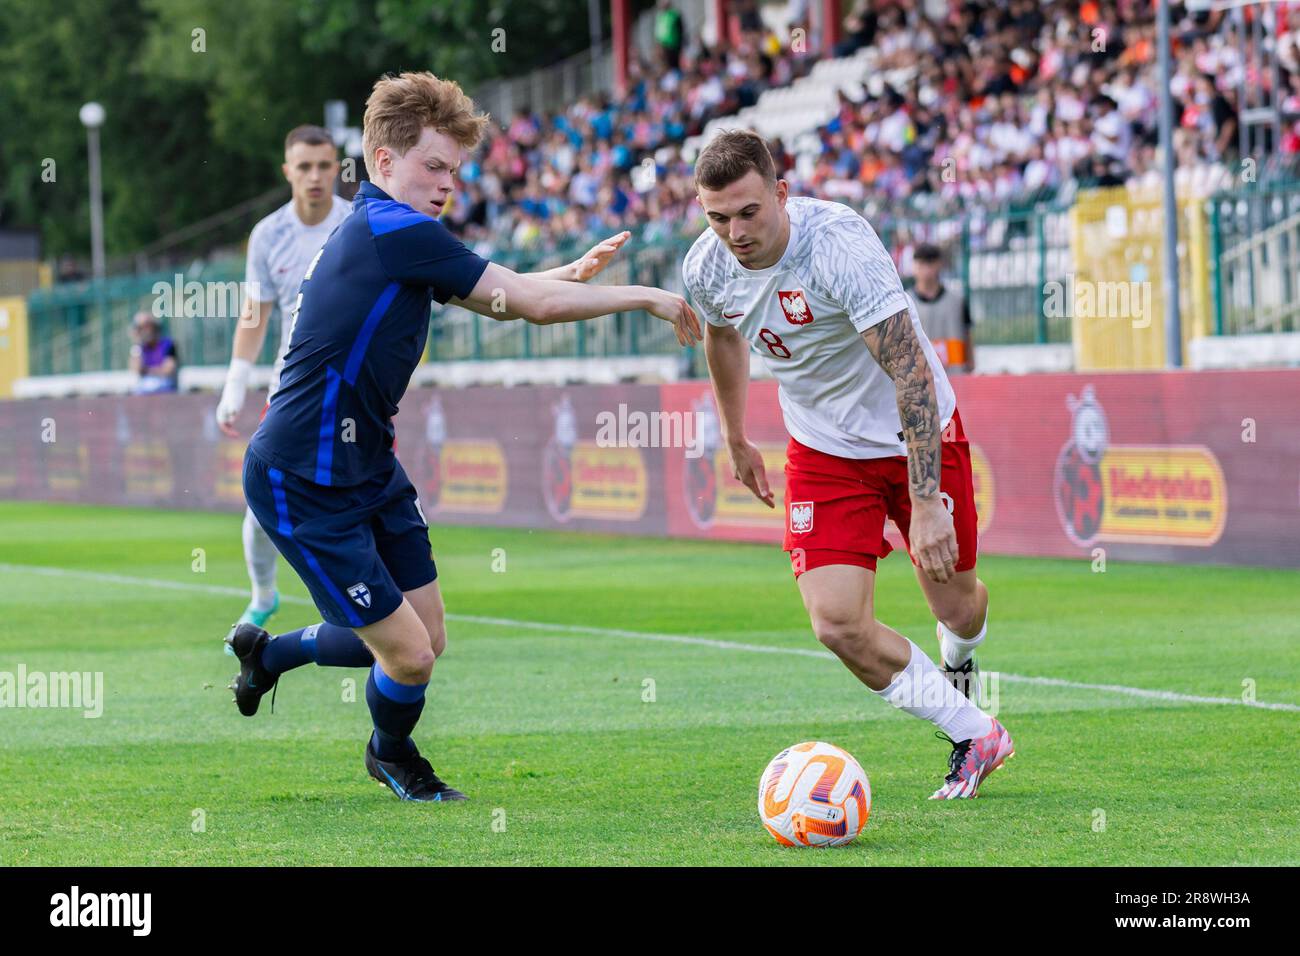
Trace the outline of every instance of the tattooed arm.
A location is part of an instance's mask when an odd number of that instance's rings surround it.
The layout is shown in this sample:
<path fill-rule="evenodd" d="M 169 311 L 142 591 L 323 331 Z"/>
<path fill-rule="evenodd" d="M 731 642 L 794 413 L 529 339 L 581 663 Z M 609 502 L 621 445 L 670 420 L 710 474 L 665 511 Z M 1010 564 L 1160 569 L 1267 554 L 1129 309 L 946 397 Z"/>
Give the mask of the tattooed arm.
<path fill-rule="evenodd" d="M 951 579 L 958 552 L 953 520 L 940 496 L 942 445 L 938 405 L 933 374 L 910 318 L 910 312 L 906 309 L 861 332 L 869 351 L 894 382 L 900 420 L 907 449 L 909 482 L 912 511 L 909 537 L 912 553 L 928 577 L 941 584 Z"/>
<path fill-rule="evenodd" d="M 910 490 L 913 498 L 929 499 L 938 495 L 941 458 L 940 432 L 938 407 L 932 372 L 912 324 L 908 310 L 904 310 L 861 333 L 869 351 L 894 382 L 902 431 L 908 448 L 908 463 Z"/>

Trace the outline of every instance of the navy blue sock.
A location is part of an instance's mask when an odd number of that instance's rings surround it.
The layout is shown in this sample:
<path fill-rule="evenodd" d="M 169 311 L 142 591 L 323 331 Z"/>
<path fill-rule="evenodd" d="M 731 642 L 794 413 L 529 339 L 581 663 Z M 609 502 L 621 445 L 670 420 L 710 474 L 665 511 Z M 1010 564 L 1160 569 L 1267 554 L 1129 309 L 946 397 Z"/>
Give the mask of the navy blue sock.
<path fill-rule="evenodd" d="M 278 674 L 314 662 L 321 666 L 348 667 L 369 667 L 375 662 L 371 651 L 351 629 L 323 622 L 311 626 L 274 637 L 263 651 L 262 666 L 273 673 Z"/>
<path fill-rule="evenodd" d="M 424 705 L 427 683 L 416 685 L 400 684 L 385 673 L 376 661 L 371 669 L 366 686 L 366 698 L 375 728 L 372 737 L 372 747 L 379 758 L 385 760 L 401 760 L 416 753 L 416 747 L 410 736 L 419 719 Z"/>
<path fill-rule="evenodd" d="M 315 626 L 314 643 L 314 660 L 320 667 L 371 667 L 375 662 L 371 651 L 352 629 L 323 622 Z M 308 634 L 304 633 L 303 642 L 307 644 Z"/>

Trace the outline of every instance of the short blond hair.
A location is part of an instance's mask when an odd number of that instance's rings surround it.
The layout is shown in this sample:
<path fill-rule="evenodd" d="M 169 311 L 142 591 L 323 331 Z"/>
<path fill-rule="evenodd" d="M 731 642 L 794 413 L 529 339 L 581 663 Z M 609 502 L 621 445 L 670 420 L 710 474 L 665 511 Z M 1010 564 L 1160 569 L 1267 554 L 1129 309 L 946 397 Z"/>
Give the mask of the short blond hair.
<path fill-rule="evenodd" d="M 438 78 L 429 71 L 384 76 L 377 81 L 367 102 L 363 120 L 363 150 L 367 172 L 374 179 L 373 159 L 376 148 L 385 147 L 402 156 L 419 141 L 425 126 L 454 138 L 463 148 L 474 149 L 481 140 L 489 121 L 487 114 L 477 112 L 473 102 L 456 82 Z"/>

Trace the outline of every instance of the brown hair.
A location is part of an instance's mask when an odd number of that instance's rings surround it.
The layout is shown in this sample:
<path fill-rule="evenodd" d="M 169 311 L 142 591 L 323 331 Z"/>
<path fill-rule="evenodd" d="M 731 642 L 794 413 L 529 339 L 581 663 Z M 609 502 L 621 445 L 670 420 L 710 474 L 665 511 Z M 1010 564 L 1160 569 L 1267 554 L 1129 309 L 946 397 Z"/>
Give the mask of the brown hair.
<path fill-rule="evenodd" d="M 309 145 L 325 145 L 336 146 L 335 142 L 329 131 L 319 126 L 307 124 L 296 127 L 287 134 L 284 146 L 286 152 L 295 144 L 300 142 Z"/>
<path fill-rule="evenodd" d="M 728 130 L 717 135 L 698 156 L 695 167 L 695 176 L 697 187 L 713 191 L 722 189 L 740 179 L 752 170 L 758 172 L 767 183 L 776 183 L 775 165 L 766 141 L 755 132 L 747 130 Z"/>
<path fill-rule="evenodd" d="M 472 149 L 478 145 L 488 123 L 488 115 L 476 112 L 473 102 L 454 81 L 440 79 L 430 72 L 405 72 L 397 76 L 386 75 L 377 81 L 367 102 L 363 120 L 363 151 L 368 173 L 373 177 L 375 172 L 371 165 L 376 148 L 385 147 L 401 155 L 417 143 L 425 126 L 454 138 L 463 148 Z"/>
<path fill-rule="evenodd" d="M 913 251 L 913 257 L 915 261 L 921 261 L 938 262 L 942 261 L 943 255 L 942 250 L 936 245 L 924 242 L 918 244 Z"/>

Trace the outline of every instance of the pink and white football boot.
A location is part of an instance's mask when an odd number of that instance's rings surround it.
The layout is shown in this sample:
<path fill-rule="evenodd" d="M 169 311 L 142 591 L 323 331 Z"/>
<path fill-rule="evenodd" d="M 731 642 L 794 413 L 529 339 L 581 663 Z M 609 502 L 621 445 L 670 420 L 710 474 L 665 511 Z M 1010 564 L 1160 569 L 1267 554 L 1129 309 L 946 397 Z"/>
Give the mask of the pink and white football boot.
<path fill-rule="evenodd" d="M 996 718 L 991 718 L 992 728 L 986 736 L 960 741 L 954 741 L 941 731 L 935 735 L 951 743 L 953 748 L 949 761 L 949 772 L 942 787 L 933 794 L 930 799 L 951 799 L 976 798 L 980 784 L 1007 759 L 1015 754 L 1012 737 Z"/>

